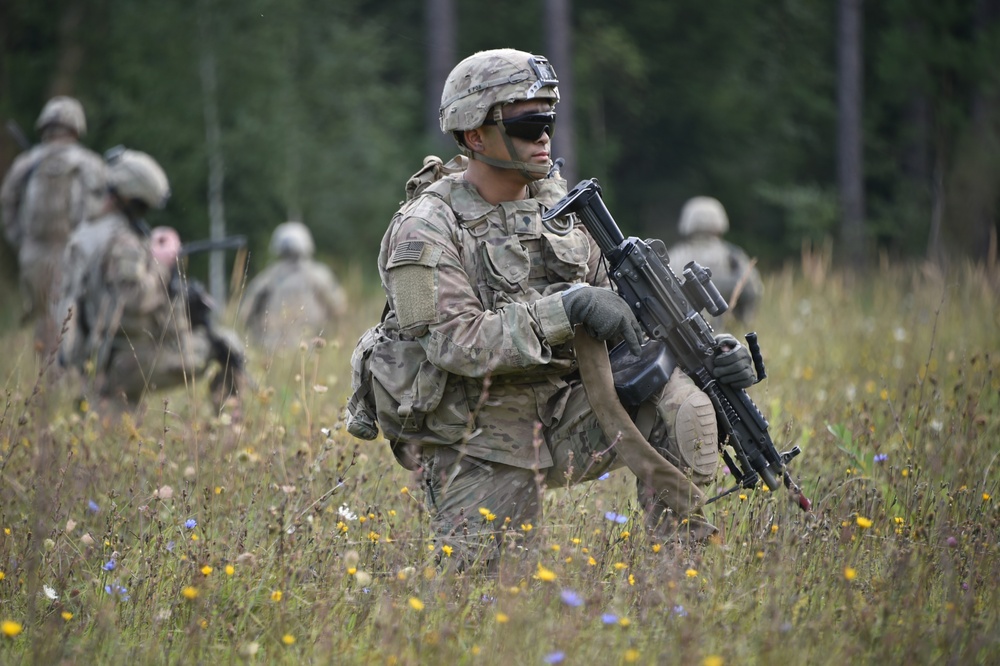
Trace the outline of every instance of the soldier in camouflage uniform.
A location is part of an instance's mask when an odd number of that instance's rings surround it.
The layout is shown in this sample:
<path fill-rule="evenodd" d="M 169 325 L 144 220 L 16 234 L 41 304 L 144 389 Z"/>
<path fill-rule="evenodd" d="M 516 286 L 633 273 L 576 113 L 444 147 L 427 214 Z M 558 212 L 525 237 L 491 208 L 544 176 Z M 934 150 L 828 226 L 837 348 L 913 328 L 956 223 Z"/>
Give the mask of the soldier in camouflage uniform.
<path fill-rule="evenodd" d="M 332 326 L 346 311 L 345 296 L 332 271 L 325 265 L 313 260 L 314 243 L 308 228 L 300 222 L 293 221 L 280 224 L 272 234 L 270 251 L 279 260 L 269 266 L 252 280 L 247 287 L 240 316 L 252 342 L 270 352 L 297 348 L 301 342 L 330 332 Z"/>
<path fill-rule="evenodd" d="M 16 159 L 4 180 L 0 192 L 5 237 L 18 256 L 20 288 L 25 321 L 36 321 L 35 338 L 37 350 L 44 352 L 54 349 L 60 323 L 49 318 L 54 292 L 58 285 L 63 251 L 69 235 L 80 223 L 98 212 L 105 192 L 105 168 L 100 156 L 79 144 L 78 140 L 86 133 L 86 121 L 82 105 L 72 97 L 55 97 L 45 105 L 36 123 L 42 142 Z"/>
<path fill-rule="evenodd" d="M 544 487 L 557 487 L 594 479 L 623 464 L 594 416 L 579 376 L 572 342 L 578 324 L 599 340 L 624 340 L 636 351 L 642 332 L 626 302 L 611 290 L 597 245 L 580 224 L 553 232 L 541 224 L 541 214 L 567 193 L 565 180 L 548 174 L 552 165 L 549 149 L 559 95 L 555 73 L 545 58 L 507 48 L 477 53 L 456 66 L 445 83 L 440 110 L 441 131 L 453 134 L 468 164 L 457 161 L 398 211 L 382 242 L 378 263 L 389 306 L 379 339 L 373 341 L 370 368 L 379 424 L 400 461 L 421 474 L 436 534 L 453 548 L 451 562 L 496 561 L 503 528 L 514 532 L 539 516 Z M 717 427 L 711 402 L 685 375 L 674 375 L 658 402 L 663 414 L 652 427 L 663 449 L 673 448 L 674 458 L 701 481 L 713 480 L 717 463 Z M 640 500 L 652 515 L 664 512 L 640 484 Z M 699 527 L 695 538 L 704 538 L 716 530 L 700 516 L 689 516 Z M 656 525 L 665 533 L 672 532 L 680 515 Z M 746 351 L 733 356 L 749 369 Z"/>
<path fill-rule="evenodd" d="M 188 294 L 178 277 L 176 263 L 181 244 L 175 231 L 158 227 L 151 236 L 143 217 L 149 209 L 163 208 L 169 196 L 168 181 L 160 166 L 146 153 L 121 149 L 108 159 L 108 192 L 103 213 L 79 226 L 70 237 L 64 256 L 65 271 L 57 307 L 57 317 L 69 317 L 70 326 L 60 345 L 59 356 L 62 365 L 75 368 L 94 381 L 91 386 L 101 400 L 134 405 L 149 391 L 185 384 L 200 376 L 214 359 L 221 367 L 209 387 L 217 407 L 237 390 L 243 378 L 242 353 L 236 334 L 213 326 L 208 320 L 193 322 L 189 319 Z"/>
<path fill-rule="evenodd" d="M 670 266 L 678 273 L 689 261 L 695 261 L 711 270 L 713 281 L 731 307 L 730 311 L 741 321 L 748 322 L 753 318 L 763 291 L 763 284 L 759 273 L 744 250 L 722 238 L 729 228 L 728 217 L 724 208 L 717 199 L 701 196 L 690 199 L 683 207 L 678 227 L 682 240 L 669 249 Z M 712 325 L 717 327 L 720 323 L 720 318 L 713 318 Z"/>

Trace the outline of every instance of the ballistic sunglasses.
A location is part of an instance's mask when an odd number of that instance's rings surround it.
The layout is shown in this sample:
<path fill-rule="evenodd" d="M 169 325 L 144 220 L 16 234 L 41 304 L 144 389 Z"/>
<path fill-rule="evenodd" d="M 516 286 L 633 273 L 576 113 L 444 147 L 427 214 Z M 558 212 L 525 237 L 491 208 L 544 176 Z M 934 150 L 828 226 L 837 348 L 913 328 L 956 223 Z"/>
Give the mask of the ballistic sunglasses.
<path fill-rule="evenodd" d="M 507 135 L 513 137 L 533 142 L 539 140 L 543 133 L 548 133 L 550 139 L 554 132 L 556 114 L 553 110 L 548 112 L 530 113 L 508 118 L 502 119 L 503 127 Z M 497 120 L 489 116 L 484 122 L 484 125 L 498 125 Z"/>

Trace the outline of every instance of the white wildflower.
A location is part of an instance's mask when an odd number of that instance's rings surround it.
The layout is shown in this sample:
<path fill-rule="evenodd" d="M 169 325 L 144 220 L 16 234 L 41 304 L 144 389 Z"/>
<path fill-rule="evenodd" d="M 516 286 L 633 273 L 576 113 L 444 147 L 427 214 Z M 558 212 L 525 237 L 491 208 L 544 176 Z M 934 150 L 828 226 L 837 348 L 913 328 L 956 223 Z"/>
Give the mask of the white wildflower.
<path fill-rule="evenodd" d="M 55 590 L 51 587 L 47 585 L 43 585 L 43 591 L 46 597 L 51 600 L 57 600 L 59 597 Z"/>
<path fill-rule="evenodd" d="M 342 504 L 338 509 L 338 514 L 341 518 L 345 520 L 352 521 L 357 519 L 357 515 L 349 509 L 346 504 Z"/>

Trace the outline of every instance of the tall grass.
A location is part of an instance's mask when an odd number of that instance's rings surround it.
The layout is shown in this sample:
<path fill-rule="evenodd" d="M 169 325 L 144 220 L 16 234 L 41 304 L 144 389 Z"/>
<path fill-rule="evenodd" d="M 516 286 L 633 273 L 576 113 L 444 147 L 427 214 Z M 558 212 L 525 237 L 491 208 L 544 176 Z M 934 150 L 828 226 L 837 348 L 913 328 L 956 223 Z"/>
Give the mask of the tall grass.
<path fill-rule="evenodd" d="M 28 330 L 7 334 L 0 369 L 4 398 L 0 419 L 0 663 L 559 663 L 751 664 L 756 663 L 996 663 L 1000 658 L 1000 531 L 999 490 L 1000 372 L 997 275 L 969 265 L 945 275 L 920 267 L 886 268 L 870 281 L 851 281 L 838 273 L 790 270 L 768 277 L 766 300 L 756 322 L 770 378 L 751 390 L 781 448 L 802 447 L 791 469 L 815 502 L 812 515 L 803 514 L 780 493 L 746 490 L 711 506 L 724 538 L 695 552 L 646 538 L 634 498 L 634 480 L 623 470 L 593 484 L 547 491 L 544 518 L 534 525 L 505 525 L 511 545 L 495 579 L 441 572 L 418 482 L 394 463 L 386 443 L 354 441 L 341 427 L 354 339 L 382 310 L 378 297 L 367 298 L 326 342 L 280 357 L 251 359 L 258 386 L 239 422 L 211 411 L 203 385 L 155 395 L 135 414 L 112 416 L 74 408 L 75 386 L 33 357 Z M 625 523 L 607 519 L 608 512 L 628 517 Z"/>

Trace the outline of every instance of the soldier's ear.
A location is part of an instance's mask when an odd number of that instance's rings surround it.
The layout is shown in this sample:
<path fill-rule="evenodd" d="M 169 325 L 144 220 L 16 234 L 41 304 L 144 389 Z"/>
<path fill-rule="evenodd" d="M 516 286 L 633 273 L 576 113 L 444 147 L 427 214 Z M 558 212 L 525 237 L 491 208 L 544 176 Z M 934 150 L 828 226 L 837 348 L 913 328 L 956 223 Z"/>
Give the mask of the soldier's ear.
<path fill-rule="evenodd" d="M 467 130 L 464 133 L 464 143 L 469 149 L 475 152 L 481 152 L 484 150 L 483 131 L 482 127 L 477 129 Z"/>

